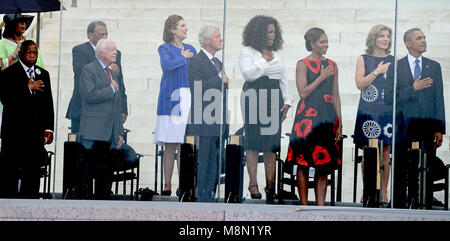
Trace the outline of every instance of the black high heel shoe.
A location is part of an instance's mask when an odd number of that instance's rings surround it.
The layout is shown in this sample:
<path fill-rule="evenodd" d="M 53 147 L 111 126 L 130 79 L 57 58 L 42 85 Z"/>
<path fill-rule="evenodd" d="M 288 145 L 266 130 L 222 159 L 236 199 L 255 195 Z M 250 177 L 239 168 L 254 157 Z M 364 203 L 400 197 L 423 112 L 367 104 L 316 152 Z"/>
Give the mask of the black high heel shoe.
<path fill-rule="evenodd" d="M 266 194 L 266 204 L 274 204 L 274 199 L 275 191 L 273 183 L 269 188 L 265 187 L 264 189 Z"/>
<path fill-rule="evenodd" d="M 163 190 L 161 193 L 162 196 L 171 196 L 171 190 Z"/>
<path fill-rule="evenodd" d="M 250 193 L 251 199 L 260 199 L 262 198 L 262 194 L 258 192 L 259 193 L 253 194 L 252 194 L 250 190 L 251 190 L 252 187 L 256 187 L 256 189 L 258 189 L 258 185 L 256 184 L 252 184 L 254 185 L 249 185 L 248 189 Z"/>

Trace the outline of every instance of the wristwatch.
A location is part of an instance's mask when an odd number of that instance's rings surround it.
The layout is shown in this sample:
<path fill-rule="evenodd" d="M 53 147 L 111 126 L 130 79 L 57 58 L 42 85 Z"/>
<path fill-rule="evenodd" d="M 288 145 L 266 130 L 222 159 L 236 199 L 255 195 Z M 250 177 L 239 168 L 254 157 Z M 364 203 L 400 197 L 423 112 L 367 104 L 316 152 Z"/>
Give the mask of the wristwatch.
<path fill-rule="evenodd" d="M 372 73 L 377 77 L 378 76 L 378 72 L 376 70 Z"/>
<path fill-rule="evenodd" d="M 16 50 L 14 53 L 13 51 L 13 54 L 10 55 L 15 59 L 19 58 L 18 57 L 18 54 Z"/>

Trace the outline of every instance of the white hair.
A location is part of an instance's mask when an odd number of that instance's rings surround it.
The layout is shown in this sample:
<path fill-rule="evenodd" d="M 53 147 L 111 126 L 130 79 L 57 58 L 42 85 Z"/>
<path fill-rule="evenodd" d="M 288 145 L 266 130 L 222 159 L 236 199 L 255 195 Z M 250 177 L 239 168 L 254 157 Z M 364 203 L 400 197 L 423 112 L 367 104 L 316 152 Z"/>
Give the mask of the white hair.
<path fill-rule="evenodd" d="M 203 26 L 202 26 L 199 32 L 198 36 L 201 47 L 206 47 L 205 38 L 209 38 L 214 34 L 216 30 L 220 31 L 219 27 L 212 25 L 205 25 Z"/>
<path fill-rule="evenodd" d="M 112 40 L 106 39 L 100 39 L 97 43 L 95 50 L 95 54 L 96 58 L 100 59 L 99 51 L 100 53 L 100 51 L 104 51 L 106 47 L 107 43 L 112 42 Z"/>

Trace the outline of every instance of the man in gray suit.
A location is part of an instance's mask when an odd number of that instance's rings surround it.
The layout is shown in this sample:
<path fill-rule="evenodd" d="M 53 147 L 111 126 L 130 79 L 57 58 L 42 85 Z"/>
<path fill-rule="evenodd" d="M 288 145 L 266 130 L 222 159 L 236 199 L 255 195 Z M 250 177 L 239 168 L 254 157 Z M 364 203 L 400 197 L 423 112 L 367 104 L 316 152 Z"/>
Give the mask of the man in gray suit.
<path fill-rule="evenodd" d="M 95 47 L 100 39 L 106 39 L 108 35 L 107 27 L 105 23 L 101 21 L 93 21 L 88 25 L 87 32 L 88 42 L 75 46 L 72 50 L 72 61 L 74 76 L 74 87 L 72 97 L 69 104 L 66 115 L 66 118 L 71 119 L 71 127 L 72 133 L 79 133 L 81 111 L 81 98 L 79 92 L 79 87 L 81 71 L 84 66 L 96 59 L 95 54 Z M 118 77 L 117 81 L 120 87 L 122 103 L 122 114 L 123 122 L 125 122 L 128 114 L 127 103 L 127 96 L 125 92 L 125 86 L 124 84 L 121 63 L 121 52 L 117 50 L 116 62 L 110 66 L 113 71 Z"/>
<path fill-rule="evenodd" d="M 80 94 L 82 102 L 80 125 L 80 134 L 82 139 L 82 143 L 86 149 L 90 150 L 89 164 L 88 171 L 90 176 L 95 176 L 95 199 L 110 199 L 110 179 L 113 173 L 110 155 L 110 149 L 118 149 L 123 143 L 122 103 L 120 92 L 120 87 L 117 82 L 117 76 L 110 67 L 116 60 L 117 52 L 116 47 L 113 41 L 106 39 L 100 39 L 96 46 L 96 59 L 90 63 L 83 67 L 80 78 Z"/>

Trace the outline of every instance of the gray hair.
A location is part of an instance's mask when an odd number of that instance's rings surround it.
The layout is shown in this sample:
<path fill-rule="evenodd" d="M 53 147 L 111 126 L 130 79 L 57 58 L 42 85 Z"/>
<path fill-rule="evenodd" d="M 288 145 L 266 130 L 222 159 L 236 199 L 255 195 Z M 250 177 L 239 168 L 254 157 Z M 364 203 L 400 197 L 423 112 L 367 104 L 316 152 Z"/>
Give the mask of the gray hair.
<path fill-rule="evenodd" d="M 414 28 L 407 30 L 404 34 L 403 38 L 404 42 L 410 41 L 412 36 L 412 33 L 416 31 L 422 31 L 421 29 L 417 28 Z"/>
<path fill-rule="evenodd" d="M 202 26 L 199 32 L 198 36 L 201 47 L 205 47 L 206 45 L 204 41 L 205 38 L 209 38 L 210 37 L 214 34 L 216 30 L 220 31 L 219 27 L 212 25 L 206 25 Z"/>
<path fill-rule="evenodd" d="M 104 51 L 108 42 L 112 42 L 112 40 L 106 39 L 100 39 L 97 43 L 95 51 L 95 54 L 96 58 L 100 59 L 99 51 L 100 53 L 100 51 Z"/>
<path fill-rule="evenodd" d="M 95 21 L 91 22 L 88 26 L 87 30 L 87 34 L 92 33 L 94 33 L 96 26 L 102 26 L 106 28 L 107 27 L 105 23 L 102 21 Z"/>

